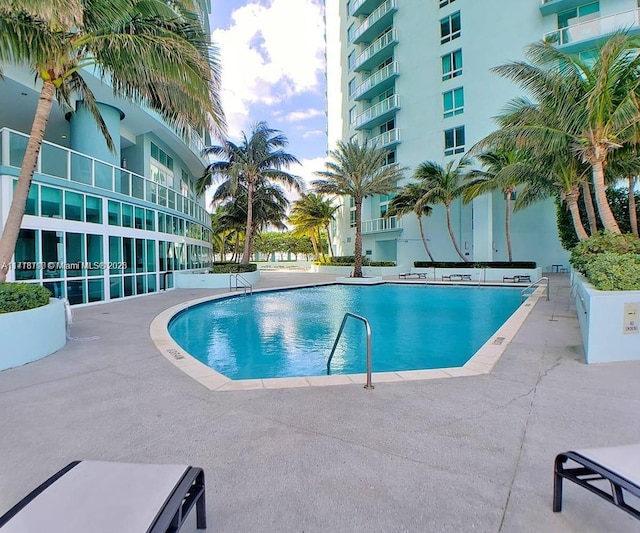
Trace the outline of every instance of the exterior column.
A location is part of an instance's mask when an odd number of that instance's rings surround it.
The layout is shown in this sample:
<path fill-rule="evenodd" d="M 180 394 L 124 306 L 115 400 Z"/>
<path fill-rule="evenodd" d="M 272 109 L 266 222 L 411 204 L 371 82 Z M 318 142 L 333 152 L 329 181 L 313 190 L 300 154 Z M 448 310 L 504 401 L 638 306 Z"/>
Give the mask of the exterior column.
<path fill-rule="evenodd" d="M 480 196 L 472 201 L 473 210 L 473 261 L 492 261 L 494 257 L 493 254 L 493 209 L 492 202 L 493 198 L 491 193 Z"/>
<path fill-rule="evenodd" d="M 110 105 L 99 103 L 97 105 L 115 146 L 115 153 L 110 150 L 91 113 L 87 110 L 82 101 L 78 101 L 76 105 L 76 111 L 68 115 L 70 126 L 70 148 L 79 152 L 114 165 L 120 166 L 121 153 L 120 146 L 120 122 L 124 117 L 124 113 L 118 109 Z"/>

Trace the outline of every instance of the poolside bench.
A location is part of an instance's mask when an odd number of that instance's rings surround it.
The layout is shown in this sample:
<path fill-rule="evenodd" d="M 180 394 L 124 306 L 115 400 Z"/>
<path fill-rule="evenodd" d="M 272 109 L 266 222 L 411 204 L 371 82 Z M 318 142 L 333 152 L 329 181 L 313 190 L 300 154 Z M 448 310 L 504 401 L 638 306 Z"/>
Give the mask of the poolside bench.
<path fill-rule="evenodd" d="M 449 275 L 443 275 L 442 278 L 443 281 L 447 280 L 450 281 L 471 281 L 471 275 L 469 274 L 451 274 Z"/>
<path fill-rule="evenodd" d="M 406 279 L 408 278 L 415 277 L 418 279 L 427 279 L 427 273 L 422 273 L 404 272 L 406 273 L 401 273 L 397 276 L 400 278 L 404 278 Z"/>
<path fill-rule="evenodd" d="M 503 282 L 511 282 L 515 283 L 524 282 L 531 282 L 531 278 L 530 275 L 515 275 L 513 276 L 503 276 Z"/>
<path fill-rule="evenodd" d="M 558 512 L 562 511 L 563 479 L 567 479 L 590 491 L 640 520 L 640 509 L 637 502 L 640 497 L 640 444 L 622 446 L 572 451 L 559 454 L 555 458 L 554 469 L 553 511 Z M 578 465 L 570 468 L 564 467 L 567 460 Z M 632 502 L 625 500 L 625 493 L 633 495 Z"/>
<path fill-rule="evenodd" d="M 136 533 L 145 532 L 162 533 L 178 531 L 192 508 L 196 506 L 196 528 L 206 529 L 205 490 L 204 472 L 201 468 L 179 465 L 135 464 L 94 461 L 74 461 L 40 485 L 0 518 L 0 527 L 3 533 L 34 532 L 97 533 Z"/>

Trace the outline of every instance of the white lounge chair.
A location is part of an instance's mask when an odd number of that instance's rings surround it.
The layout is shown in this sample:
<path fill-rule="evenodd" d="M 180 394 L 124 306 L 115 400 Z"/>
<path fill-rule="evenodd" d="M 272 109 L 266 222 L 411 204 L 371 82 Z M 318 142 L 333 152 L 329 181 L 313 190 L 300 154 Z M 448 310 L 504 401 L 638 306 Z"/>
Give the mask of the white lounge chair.
<path fill-rule="evenodd" d="M 631 494 L 636 498 L 640 498 L 640 444 L 622 446 L 571 451 L 557 455 L 555 460 L 554 481 L 553 512 L 560 512 L 562 508 L 563 479 L 567 479 L 589 490 L 640 520 L 640 509 L 625 500 L 625 493 Z M 570 468 L 564 467 L 567 460 L 578 465 Z"/>
<path fill-rule="evenodd" d="M 206 528 L 204 471 L 200 468 L 178 465 L 135 464 L 94 461 L 74 461 L 45 481 L 0 518 L 0 528 L 3 533 L 49 532 L 54 533 L 138 533 L 145 532 L 162 533 L 178 531 L 192 508 L 196 505 L 196 525 L 198 529 Z"/>

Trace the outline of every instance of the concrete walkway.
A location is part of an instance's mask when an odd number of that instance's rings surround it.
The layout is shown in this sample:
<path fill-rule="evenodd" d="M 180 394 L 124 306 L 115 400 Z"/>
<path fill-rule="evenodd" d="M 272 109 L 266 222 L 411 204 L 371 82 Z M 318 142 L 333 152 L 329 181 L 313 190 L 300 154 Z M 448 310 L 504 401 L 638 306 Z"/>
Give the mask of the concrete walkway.
<path fill-rule="evenodd" d="M 225 392 L 209 392 L 160 355 L 149 338 L 149 324 L 159 312 L 177 303 L 207 295 L 203 290 L 182 290 L 75 310 L 73 336 L 77 338 L 52 357 L 0 373 L 0 515 L 60 467 L 77 458 L 135 462 L 186 463 L 205 467 L 209 531 L 226 532 L 360 532 L 468 532 L 568 532 L 637 531 L 639 522 L 576 485 L 566 485 L 563 513 L 551 513 L 552 465 L 555 454 L 570 449 L 640 443 L 640 362 L 585 366 L 577 322 L 566 275 L 552 277 L 552 301 L 540 300 L 492 372 L 483 376 L 378 384 L 373 392 L 356 385 Z M 264 273 L 260 287 L 300 284 L 332 278 L 304 273 Z"/>

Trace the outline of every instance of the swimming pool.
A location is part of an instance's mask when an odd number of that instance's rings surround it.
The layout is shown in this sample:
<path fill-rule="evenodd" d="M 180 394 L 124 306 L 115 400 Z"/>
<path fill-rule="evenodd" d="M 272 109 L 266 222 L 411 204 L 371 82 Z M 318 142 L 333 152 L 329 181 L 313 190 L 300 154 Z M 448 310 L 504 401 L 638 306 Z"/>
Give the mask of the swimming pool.
<path fill-rule="evenodd" d="M 384 284 L 373 286 L 336 285 L 257 293 L 250 297 L 228 298 L 194 306 L 176 315 L 169 324 L 169 333 L 182 348 L 198 360 L 231 379 L 245 379 L 325 375 L 328 356 L 345 313 L 350 312 L 366 317 L 371 324 L 373 372 L 443 368 L 462 366 L 508 318 L 521 304 L 520 290 L 516 288 L 464 287 Z M 351 374 L 366 372 L 366 339 L 362 322 L 349 319 L 330 367 L 333 374 Z"/>

